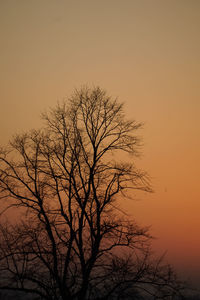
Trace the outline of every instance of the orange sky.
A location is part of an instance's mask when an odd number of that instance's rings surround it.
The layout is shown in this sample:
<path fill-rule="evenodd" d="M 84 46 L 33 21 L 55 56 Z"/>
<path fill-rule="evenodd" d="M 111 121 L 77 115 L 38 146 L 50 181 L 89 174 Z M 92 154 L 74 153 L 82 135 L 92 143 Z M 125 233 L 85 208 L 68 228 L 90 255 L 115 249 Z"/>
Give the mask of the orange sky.
<path fill-rule="evenodd" d="M 185 276 L 200 277 L 200 180 L 200 83 L 200 0 L 124 0 L 78 1 L 62 0 L 0 0 L 0 41 L 1 45 L 0 66 L 0 131 L 1 143 L 5 143 L 14 133 L 41 125 L 39 116 L 42 111 L 71 93 L 75 87 L 79 87 L 83 84 L 94 84 L 106 89 L 110 94 L 125 102 L 125 109 L 128 116 L 145 123 L 143 132 L 144 142 L 143 156 L 137 164 L 147 170 L 151 176 L 155 193 L 151 195 L 138 195 L 141 201 L 133 201 L 129 203 L 129 209 L 140 223 L 152 225 L 152 233 L 159 238 L 155 242 L 155 247 L 161 251 L 168 250 L 168 258 L 180 270 L 185 270 Z"/>

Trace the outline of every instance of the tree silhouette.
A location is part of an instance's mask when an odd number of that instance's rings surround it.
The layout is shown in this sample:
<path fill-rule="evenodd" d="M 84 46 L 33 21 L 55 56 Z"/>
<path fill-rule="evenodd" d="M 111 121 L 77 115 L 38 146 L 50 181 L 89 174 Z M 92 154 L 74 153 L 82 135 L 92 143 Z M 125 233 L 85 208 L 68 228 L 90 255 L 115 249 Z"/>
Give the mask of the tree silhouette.
<path fill-rule="evenodd" d="M 26 293 L 37 299 L 145 299 L 177 299 L 183 286 L 177 279 L 171 267 L 163 263 L 162 259 L 154 260 L 151 255 L 150 244 L 151 239 L 147 228 L 141 228 L 134 222 L 126 218 L 119 208 L 119 203 L 123 203 L 127 190 L 151 191 L 146 173 L 136 168 L 132 160 L 137 155 L 141 140 L 137 137 L 137 131 L 142 125 L 134 121 L 126 120 L 123 110 L 123 105 L 109 97 L 106 92 L 97 87 L 90 89 L 86 87 L 75 91 L 71 98 L 43 115 L 45 125 L 43 129 L 15 136 L 7 148 L 1 149 L 0 160 L 0 196 L 6 208 L 17 208 L 18 216 L 17 221 L 3 221 L 0 230 L 0 289 Z M 132 155 L 128 162 L 122 159 L 124 153 Z"/>

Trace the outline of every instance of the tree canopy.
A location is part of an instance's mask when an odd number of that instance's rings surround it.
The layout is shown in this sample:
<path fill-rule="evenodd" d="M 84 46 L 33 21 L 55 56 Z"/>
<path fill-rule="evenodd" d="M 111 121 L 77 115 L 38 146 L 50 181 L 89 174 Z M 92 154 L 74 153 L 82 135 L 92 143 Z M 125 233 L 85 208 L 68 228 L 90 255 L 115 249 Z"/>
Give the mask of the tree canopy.
<path fill-rule="evenodd" d="M 0 197 L 6 208 L 17 208 L 20 217 L 14 222 L 3 221 L 0 228 L 0 290 L 22 292 L 38 299 L 70 299 L 86 300 L 93 299 L 138 299 L 175 299 L 179 297 L 182 286 L 171 267 L 163 263 L 162 259 L 154 259 L 151 254 L 150 245 L 151 238 L 147 228 L 142 228 L 135 222 L 126 217 L 117 207 L 123 203 L 127 190 L 151 191 L 147 174 L 136 167 L 134 158 L 139 154 L 140 142 L 138 131 L 143 124 L 126 119 L 122 104 L 108 96 L 106 92 L 98 87 L 91 89 L 85 87 L 78 90 L 68 99 L 42 115 L 44 122 L 43 128 L 15 136 L 7 147 L 0 149 Z M 129 160 L 124 159 L 125 154 L 130 155 Z"/>

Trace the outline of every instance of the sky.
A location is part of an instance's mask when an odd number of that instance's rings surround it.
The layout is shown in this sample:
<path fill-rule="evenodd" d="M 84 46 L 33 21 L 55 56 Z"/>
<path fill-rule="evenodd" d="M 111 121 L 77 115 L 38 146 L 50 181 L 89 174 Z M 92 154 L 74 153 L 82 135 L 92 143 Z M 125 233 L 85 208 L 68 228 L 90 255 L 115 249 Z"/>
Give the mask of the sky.
<path fill-rule="evenodd" d="M 129 201 L 126 208 L 140 224 L 151 225 L 151 232 L 156 238 L 153 244 L 156 251 L 160 253 L 166 252 L 166 258 L 183 274 L 194 282 L 200 282 L 200 144 L 200 0 L 83 0 L 0 0 L 0 143 L 5 145 L 14 133 L 23 132 L 31 128 L 41 127 L 40 113 L 47 109 L 71 94 L 74 89 L 86 84 L 90 86 L 98 85 L 120 101 L 124 102 L 127 117 L 144 123 L 144 128 L 140 134 L 143 138 L 143 153 L 136 163 L 140 167 L 148 171 L 152 181 L 154 194 L 137 194 L 135 201 Z"/>

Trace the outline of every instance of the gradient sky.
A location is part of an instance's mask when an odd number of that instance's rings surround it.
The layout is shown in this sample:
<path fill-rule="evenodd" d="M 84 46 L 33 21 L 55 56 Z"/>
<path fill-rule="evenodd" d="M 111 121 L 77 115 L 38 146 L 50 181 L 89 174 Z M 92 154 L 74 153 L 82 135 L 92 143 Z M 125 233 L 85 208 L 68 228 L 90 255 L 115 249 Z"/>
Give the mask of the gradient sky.
<path fill-rule="evenodd" d="M 155 193 L 150 195 L 137 195 L 141 201 L 130 201 L 126 206 L 141 224 L 152 225 L 152 234 L 158 238 L 154 243 L 154 247 L 160 252 L 167 250 L 167 258 L 186 276 L 200 281 L 200 126 L 200 0 L 194 0 L 83 0 L 0 0 L 0 142 L 5 144 L 14 133 L 41 126 L 40 113 L 68 95 L 75 89 L 84 84 L 97 85 L 107 90 L 109 94 L 124 102 L 127 116 L 146 123 L 141 134 L 144 139 L 143 156 L 138 160 L 137 165 L 147 170 L 151 177 Z"/>

